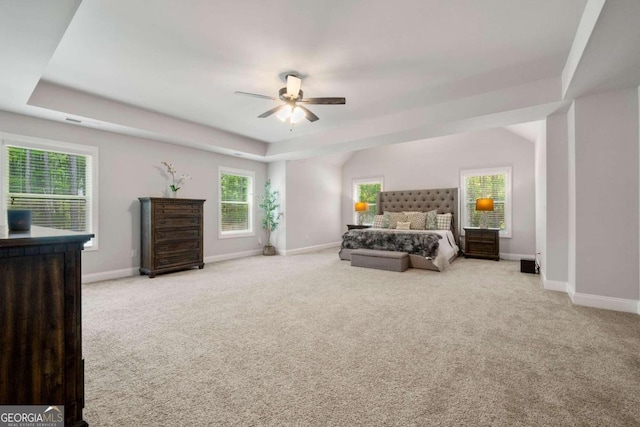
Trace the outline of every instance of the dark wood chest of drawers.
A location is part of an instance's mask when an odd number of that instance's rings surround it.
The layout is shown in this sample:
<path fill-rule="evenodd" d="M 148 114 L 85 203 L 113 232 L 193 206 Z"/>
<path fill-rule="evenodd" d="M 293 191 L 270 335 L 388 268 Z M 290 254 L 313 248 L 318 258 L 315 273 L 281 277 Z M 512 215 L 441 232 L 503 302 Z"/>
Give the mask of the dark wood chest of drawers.
<path fill-rule="evenodd" d="M 0 405 L 64 405 L 64 425 L 70 427 L 86 427 L 87 423 L 83 419 L 84 395 L 84 362 L 82 358 L 81 295 L 81 253 L 84 244 L 92 238 L 94 234 L 89 234 L 32 226 L 29 232 L 10 232 L 4 227 L 0 227 Z M 33 425 L 30 423 L 9 423 L 9 425 Z"/>
<path fill-rule="evenodd" d="M 195 267 L 203 268 L 203 205 L 206 200 L 193 199 L 153 198 L 139 198 L 141 205 L 141 260 L 140 273 L 149 275 L 152 279 L 156 274 L 187 269 Z"/>
<path fill-rule="evenodd" d="M 499 229 L 495 229 L 469 228 L 465 227 L 465 247 L 464 249 L 465 257 L 491 259 L 499 261 Z"/>

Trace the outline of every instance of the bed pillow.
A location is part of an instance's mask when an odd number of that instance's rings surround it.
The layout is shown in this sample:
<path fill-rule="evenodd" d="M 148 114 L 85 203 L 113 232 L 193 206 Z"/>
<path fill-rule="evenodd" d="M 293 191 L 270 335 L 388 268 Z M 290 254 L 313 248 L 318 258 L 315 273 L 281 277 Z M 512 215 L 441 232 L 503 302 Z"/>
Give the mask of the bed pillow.
<path fill-rule="evenodd" d="M 437 229 L 440 230 L 449 230 L 451 226 L 452 214 L 450 213 L 446 213 L 448 214 L 437 214 Z"/>
<path fill-rule="evenodd" d="M 397 230 L 410 230 L 411 222 L 409 221 L 406 222 L 398 221 L 396 227 Z"/>
<path fill-rule="evenodd" d="M 427 212 L 425 224 L 425 229 L 430 230 L 436 230 L 438 229 L 437 222 L 437 210 L 433 210 L 428 212 Z"/>
<path fill-rule="evenodd" d="M 401 212 L 384 212 L 383 228 L 395 229 L 398 221 L 405 222 L 407 221 L 406 216 Z"/>
<path fill-rule="evenodd" d="M 390 218 L 390 216 L 391 212 L 389 212 L 385 211 L 384 213 L 383 211 L 383 219 L 382 228 L 389 228 Z"/>
<path fill-rule="evenodd" d="M 372 228 L 385 228 L 383 227 L 384 219 L 384 215 L 376 215 L 375 214 L 373 223 Z"/>
<path fill-rule="evenodd" d="M 403 212 L 407 219 L 410 223 L 410 229 L 415 230 L 424 230 L 425 226 L 427 213 L 425 212 Z"/>

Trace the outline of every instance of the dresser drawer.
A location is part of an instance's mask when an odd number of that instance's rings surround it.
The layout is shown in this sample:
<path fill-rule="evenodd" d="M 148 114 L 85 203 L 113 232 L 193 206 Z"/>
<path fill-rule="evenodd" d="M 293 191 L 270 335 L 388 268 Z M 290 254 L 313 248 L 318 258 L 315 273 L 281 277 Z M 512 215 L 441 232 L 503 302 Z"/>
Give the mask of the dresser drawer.
<path fill-rule="evenodd" d="M 179 240 L 196 239 L 201 240 L 201 234 L 199 228 L 183 229 L 177 229 L 157 229 L 154 234 L 155 242 L 158 243 L 168 241 Z"/>
<path fill-rule="evenodd" d="M 470 233 L 469 234 L 469 239 L 468 237 L 469 242 L 484 242 L 491 243 L 495 242 L 497 237 L 495 233 L 489 232 L 475 231 Z"/>
<path fill-rule="evenodd" d="M 187 216 L 191 215 L 196 216 L 200 215 L 202 206 L 197 204 L 186 204 L 164 203 L 160 203 L 154 206 L 154 212 L 157 217 L 165 215 L 170 215 Z"/>
<path fill-rule="evenodd" d="M 472 254 L 490 255 L 494 255 L 496 251 L 495 245 L 493 243 L 475 242 L 470 241 L 468 245 L 468 252 Z"/>
<path fill-rule="evenodd" d="M 172 242 L 157 244 L 154 247 L 156 255 L 161 255 L 165 254 L 178 252 L 183 251 L 188 251 L 199 250 L 201 246 L 199 239 L 190 240 L 179 242 Z"/>
<path fill-rule="evenodd" d="M 155 268 L 157 269 L 188 264 L 192 264 L 200 262 L 200 256 L 198 252 L 182 252 L 180 253 L 176 253 L 169 255 L 163 255 L 157 254 L 155 258 Z"/>
<path fill-rule="evenodd" d="M 178 227 L 193 226 L 200 226 L 200 216 L 170 216 L 166 215 L 156 218 L 155 224 L 156 228 Z"/>

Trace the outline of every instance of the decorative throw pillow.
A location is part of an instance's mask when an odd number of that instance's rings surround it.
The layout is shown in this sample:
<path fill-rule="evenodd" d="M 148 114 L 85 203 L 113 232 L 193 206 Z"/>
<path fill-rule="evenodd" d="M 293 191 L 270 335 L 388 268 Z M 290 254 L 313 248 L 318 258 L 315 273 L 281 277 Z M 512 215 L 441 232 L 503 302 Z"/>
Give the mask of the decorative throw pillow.
<path fill-rule="evenodd" d="M 449 230 L 451 226 L 452 213 L 448 213 L 446 214 L 437 214 L 437 229 L 440 230 Z"/>
<path fill-rule="evenodd" d="M 397 224 L 396 229 L 399 230 L 410 230 L 411 223 L 410 221 L 406 222 L 402 222 L 400 220 Z"/>
<path fill-rule="evenodd" d="M 427 213 L 425 225 L 425 229 L 430 230 L 434 230 L 438 229 L 437 222 L 437 210 L 433 210 L 428 212 Z"/>
<path fill-rule="evenodd" d="M 383 213 L 383 219 L 382 228 L 389 228 L 391 211 L 390 213 L 386 211 L 384 212 Z"/>
<path fill-rule="evenodd" d="M 425 226 L 427 213 L 425 212 L 403 212 L 408 220 L 411 224 L 409 229 L 416 230 L 424 230 Z"/>
<path fill-rule="evenodd" d="M 372 228 L 384 228 L 383 225 L 384 219 L 384 215 L 376 215 L 375 214 Z"/>
<path fill-rule="evenodd" d="M 397 223 L 398 222 L 406 222 L 407 220 L 405 215 L 401 212 L 390 212 L 389 215 L 389 221 L 388 228 L 392 229 L 396 229 Z"/>

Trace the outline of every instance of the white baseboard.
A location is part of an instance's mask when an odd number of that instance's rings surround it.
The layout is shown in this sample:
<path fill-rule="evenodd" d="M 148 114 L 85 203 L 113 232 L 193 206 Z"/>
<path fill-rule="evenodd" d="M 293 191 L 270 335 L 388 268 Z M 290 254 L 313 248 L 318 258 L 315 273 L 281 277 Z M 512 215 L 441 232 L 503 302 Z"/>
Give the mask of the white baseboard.
<path fill-rule="evenodd" d="M 542 281 L 543 287 L 546 290 L 555 291 L 568 293 L 568 282 L 549 280 L 546 277 L 545 273 L 541 269 L 540 273 Z"/>
<path fill-rule="evenodd" d="M 563 292 L 567 293 L 573 304 L 578 305 L 610 310 L 640 314 L 640 300 L 636 300 L 619 298 L 596 295 L 580 293 L 576 293 L 574 289 L 570 289 L 568 282 L 557 281 L 551 280 L 547 280 L 543 271 L 541 271 L 541 276 L 544 290 L 547 290 Z"/>
<path fill-rule="evenodd" d="M 205 257 L 204 260 L 205 263 L 210 262 L 217 262 L 224 261 L 241 258 L 253 256 L 262 254 L 262 249 L 257 249 L 253 250 L 233 253 Z"/>
<path fill-rule="evenodd" d="M 139 275 L 139 267 L 134 267 L 125 269 L 108 271 L 104 272 L 82 275 L 82 284 L 128 277 Z M 258 249 L 254 250 L 213 256 L 205 257 L 203 262 L 210 263 L 258 255 L 262 253 L 262 249 Z"/>
<path fill-rule="evenodd" d="M 535 255 L 529 254 L 522 254 L 502 253 L 502 251 L 499 255 L 500 259 L 508 260 L 513 261 L 518 261 L 522 259 L 528 259 L 532 260 L 535 259 Z"/>
<path fill-rule="evenodd" d="M 90 274 L 82 275 L 82 282 L 83 284 L 96 282 L 100 281 L 109 280 L 139 275 L 139 267 L 134 267 L 132 268 L 122 269 Z"/>
<path fill-rule="evenodd" d="M 636 300 L 627 299 L 579 293 L 571 293 L 570 291 L 569 295 L 574 304 L 596 308 L 640 314 L 640 301 Z"/>
<path fill-rule="evenodd" d="M 324 244 L 306 247 L 296 249 L 288 250 L 282 250 L 284 251 L 277 250 L 278 254 L 287 256 L 305 253 L 313 252 L 334 247 L 340 247 L 342 243 L 341 241 L 339 242 L 335 242 Z"/>
<path fill-rule="evenodd" d="M 543 288 L 547 290 L 563 292 L 567 292 L 568 283 L 566 282 L 557 281 L 549 280 L 543 280 Z"/>

